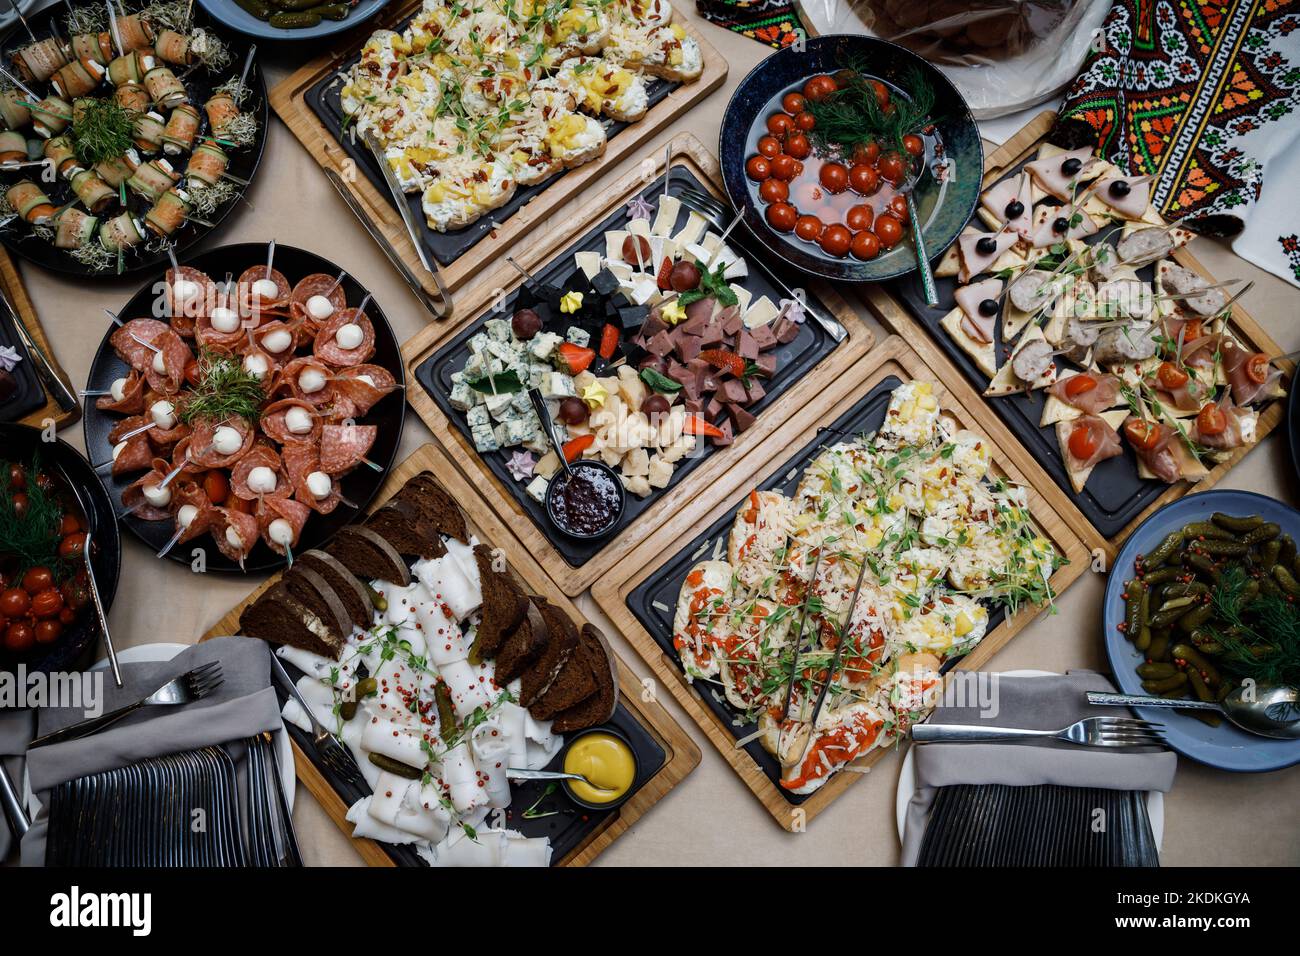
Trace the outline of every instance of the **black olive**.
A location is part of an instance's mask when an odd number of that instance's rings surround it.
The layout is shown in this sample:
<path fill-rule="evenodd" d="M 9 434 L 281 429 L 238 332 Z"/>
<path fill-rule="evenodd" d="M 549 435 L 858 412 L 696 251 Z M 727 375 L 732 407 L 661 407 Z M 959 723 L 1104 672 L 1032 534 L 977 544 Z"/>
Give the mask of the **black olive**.
<path fill-rule="evenodd" d="M 1055 233 L 1063 234 L 1067 233 L 1070 227 L 1069 219 L 1065 217 L 1058 217 L 1053 221 L 1052 228 Z"/>
<path fill-rule="evenodd" d="M 1017 199 L 1008 203 L 1005 210 L 1006 218 L 1011 221 L 1021 216 L 1025 210 L 1024 204 Z"/>
<path fill-rule="evenodd" d="M 1130 194 L 1131 190 L 1130 184 L 1125 180 L 1121 179 L 1117 179 L 1110 184 L 1109 189 L 1110 194 L 1118 198 L 1124 197 Z"/>
<path fill-rule="evenodd" d="M 1075 176 L 1082 168 L 1082 161 L 1077 158 L 1072 157 L 1064 161 L 1061 166 L 1061 172 L 1067 176 Z"/>
<path fill-rule="evenodd" d="M 987 317 L 996 315 L 999 309 L 998 302 L 994 299 L 990 298 L 981 301 L 978 306 L 978 310 L 979 314 Z"/>
<path fill-rule="evenodd" d="M 990 236 L 984 236 L 977 241 L 976 250 L 983 255 L 991 255 L 997 251 L 997 243 L 994 237 Z"/>

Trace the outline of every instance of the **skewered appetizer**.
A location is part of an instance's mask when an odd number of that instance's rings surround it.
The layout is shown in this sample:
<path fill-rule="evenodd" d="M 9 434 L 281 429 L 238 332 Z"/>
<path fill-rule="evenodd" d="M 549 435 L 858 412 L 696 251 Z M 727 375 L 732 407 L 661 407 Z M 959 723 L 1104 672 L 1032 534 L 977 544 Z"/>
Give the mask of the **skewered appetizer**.
<path fill-rule="evenodd" d="M 551 404 L 568 460 L 597 459 L 617 470 L 627 490 L 643 498 L 669 485 L 677 463 L 709 443 L 722 448 L 755 422 L 754 410 L 777 370 L 776 348 L 795 339 L 803 313 L 792 299 L 777 304 L 765 295 L 755 298 L 745 284 L 748 264 L 696 213 L 683 209 L 677 197 L 664 193 L 629 202 L 626 228 L 606 231 L 602 249 L 575 252 L 575 271 L 560 285 L 522 289 L 511 318 L 491 318 L 468 341 L 470 356 L 464 368 L 452 376 L 451 405 L 465 412 L 475 449 L 484 454 L 521 448 L 511 456 L 510 471 L 536 501 L 544 502 L 549 480 L 561 467 L 528 400 L 527 387 L 538 387 Z"/>
<path fill-rule="evenodd" d="M 1280 372 L 1269 355 L 1252 351 L 1232 327 L 1230 293 L 1171 259 L 1172 253 L 1192 239 L 1194 234 L 1162 220 L 1150 203 L 1150 176 L 1126 176 L 1086 147 L 1066 150 L 1044 143 L 1033 162 L 984 191 L 979 214 L 990 231 L 968 228 L 935 269 L 936 276 L 956 276 L 955 306 L 939 324 L 990 380 L 985 395 L 995 397 L 1036 390 L 1046 391 L 1040 426 L 1053 427 L 1073 489 L 1080 493 L 1098 463 L 1123 454 L 1123 441 L 1135 451 L 1140 477 L 1170 483 L 1201 480 L 1215 463 L 1256 442 L 1259 407 L 1284 395 Z M 1154 265 L 1150 282 L 1137 271 Z"/>
<path fill-rule="evenodd" d="M 428 227 L 440 232 L 462 228 L 509 202 L 515 191 L 602 156 L 607 138 L 602 119 L 637 122 L 648 109 L 647 76 L 677 83 L 694 82 L 703 71 L 699 45 L 673 19 L 667 0 L 647 4 L 625 0 L 490 0 L 469 10 L 447 0 L 429 0 L 401 34 L 382 29 L 371 36 L 341 89 L 342 107 L 360 134 L 372 138 L 408 194 L 420 193 Z"/>
<path fill-rule="evenodd" d="M 777 491 L 753 491 L 737 511 L 725 552 L 695 564 L 683 582 L 674 616 L 673 641 L 688 681 L 717 682 L 744 722 L 756 724 L 755 738 L 782 764 L 780 786 L 796 794 L 812 793 L 852 761 L 903 736 L 936 703 L 942 661 L 967 653 L 986 635 L 992 608 L 1047 604 L 1053 596 L 1049 578 L 1062 559 L 1030 519 L 1026 490 L 991 475 L 988 442 L 943 414 L 929 382 L 911 381 L 894 389 L 878 433 L 824 448 L 804 470 L 792 497 Z M 830 683 L 819 710 L 816 704 L 828 679 Z"/>
<path fill-rule="evenodd" d="M 236 74 L 220 85 L 211 85 L 232 66 L 230 51 L 219 37 L 193 22 L 189 5 L 161 0 L 133 13 L 109 18 L 108 7 L 74 7 L 65 19 L 66 32 L 24 45 L 10 55 L 11 82 L 0 90 L 0 167 L 44 160 L 49 174 L 26 175 L 15 169 L 0 204 L 7 217 L 4 227 L 19 234 L 25 227 L 91 272 L 125 271 L 131 253 L 155 253 L 170 243 L 188 221 L 201 226 L 236 199 L 246 183 L 227 172 L 231 152 L 251 147 L 257 134 L 257 120 L 239 110 L 249 91 Z"/>
<path fill-rule="evenodd" d="M 139 317 L 121 324 L 109 341 L 130 370 L 96 400 L 96 408 L 124 416 L 109 434 L 113 476 L 138 475 L 121 497 L 134 519 L 172 523 L 175 532 L 166 549 L 209 534 L 222 554 L 241 565 L 259 540 L 290 561 L 312 512 L 326 514 L 349 504 L 341 490 L 342 478 L 361 465 L 379 468 L 365 458 L 377 436 L 377 425 L 361 423 L 374 405 L 400 388 L 391 372 L 373 362 L 376 331 L 363 309 L 349 307 L 339 279 L 321 274 L 308 275 L 294 284 L 270 265 L 256 265 L 228 286 L 187 265 L 167 271 L 165 282 L 166 321 Z"/>

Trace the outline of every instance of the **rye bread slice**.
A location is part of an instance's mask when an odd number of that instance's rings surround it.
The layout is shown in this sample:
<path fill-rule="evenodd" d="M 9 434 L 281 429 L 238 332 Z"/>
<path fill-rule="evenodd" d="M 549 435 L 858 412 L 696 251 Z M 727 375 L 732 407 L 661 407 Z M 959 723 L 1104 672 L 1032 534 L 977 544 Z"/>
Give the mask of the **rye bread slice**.
<path fill-rule="evenodd" d="M 521 591 L 507 573 L 496 571 L 493 567 L 492 549 L 481 543 L 474 548 L 474 555 L 479 571 L 483 601 L 480 620 L 470 658 L 472 664 L 494 657 L 508 638 L 524 619 L 529 603 L 527 596 Z"/>
<path fill-rule="evenodd" d="M 298 555 L 294 566 L 310 569 L 318 574 L 329 583 L 342 602 L 353 624 L 368 629 L 373 623 L 373 605 L 365 585 L 333 556 L 319 549 L 310 549 Z"/>
<path fill-rule="evenodd" d="M 504 687 L 533 664 L 549 642 L 549 629 L 538 607 L 529 600 L 523 620 L 501 647 L 496 657 L 494 679 L 498 686 Z"/>
<path fill-rule="evenodd" d="M 383 537 L 401 554 L 407 557 L 436 558 L 446 554 L 446 548 L 438 531 L 417 505 L 410 501 L 395 499 L 377 510 L 365 521 L 365 527 L 372 529 Z"/>
<path fill-rule="evenodd" d="M 601 631 L 590 623 L 585 623 L 581 631 L 580 644 L 584 656 L 593 668 L 593 675 L 596 682 L 596 691 L 587 698 L 555 715 L 552 725 L 553 733 L 567 733 L 587 728 L 609 721 L 613 716 L 618 704 L 619 694 L 617 663 L 607 640 Z"/>
<path fill-rule="evenodd" d="M 575 707 L 596 693 L 598 689 L 597 673 L 603 662 L 600 653 L 592 650 L 585 631 L 592 625 L 584 623 L 578 644 L 545 693 L 536 698 L 528 709 L 536 720 L 550 720 L 563 711 Z"/>
<path fill-rule="evenodd" d="M 545 694 L 561 671 L 565 667 L 579 643 L 579 631 L 566 613 L 539 596 L 532 596 L 531 601 L 538 605 L 550 633 L 549 641 L 534 663 L 522 674 L 519 705 L 527 708 Z"/>
<path fill-rule="evenodd" d="M 330 628 L 338 633 L 340 646 L 353 629 L 351 619 L 341 599 L 330 584 L 319 573 L 296 564 L 283 575 L 282 581 L 292 595 Z"/>
<path fill-rule="evenodd" d="M 459 506 L 432 473 L 425 471 L 411 478 L 395 497 L 397 500 L 408 501 L 416 505 L 436 530 L 467 544 L 469 535 L 463 514 Z"/>
<path fill-rule="evenodd" d="M 386 539 L 372 529 L 363 526 L 349 525 L 340 530 L 324 549 L 363 582 L 378 580 L 390 582 L 403 587 L 410 584 L 409 568 L 401 556 Z"/>
<path fill-rule="evenodd" d="M 325 657 L 338 659 L 343 647 L 342 637 L 292 594 L 285 582 L 279 581 L 242 612 L 240 619 L 240 631 L 243 635 L 260 638 L 269 642 L 297 647 Z"/>

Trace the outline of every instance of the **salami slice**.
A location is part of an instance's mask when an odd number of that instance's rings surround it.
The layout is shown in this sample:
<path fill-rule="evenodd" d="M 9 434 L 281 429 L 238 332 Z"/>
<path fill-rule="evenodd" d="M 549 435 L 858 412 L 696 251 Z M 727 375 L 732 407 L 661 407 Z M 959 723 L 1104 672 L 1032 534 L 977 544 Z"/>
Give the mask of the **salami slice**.
<path fill-rule="evenodd" d="M 140 414 L 125 418 L 117 422 L 109 432 L 107 440 L 110 445 L 117 445 L 130 432 L 137 428 L 141 428 L 152 421 L 148 415 Z"/>
<path fill-rule="evenodd" d="M 231 472 L 230 483 L 232 493 L 242 499 L 251 501 L 266 497 L 287 497 L 293 493 L 293 488 L 282 468 L 280 457 L 276 452 L 264 445 L 256 445 L 235 464 Z M 262 467 L 269 468 L 275 475 L 275 488 L 269 491 L 258 491 L 250 487 L 249 478 L 253 470 Z"/>
<path fill-rule="evenodd" d="M 224 352 L 233 352 L 238 350 L 240 346 L 248 342 L 248 331 L 257 327 L 259 323 L 258 317 L 254 316 L 243 318 L 239 327 L 229 332 L 220 331 L 213 327 L 210 315 L 202 315 L 196 321 L 195 337 L 198 343 L 202 346 Z"/>
<path fill-rule="evenodd" d="M 216 283 L 200 270 L 187 265 L 167 270 L 163 293 L 167 316 L 172 328 L 183 337 L 193 339 L 198 318 L 209 313 L 218 300 Z"/>
<path fill-rule="evenodd" d="M 126 440 L 121 449 L 114 457 L 111 472 L 112 476 L 115 477 L 150 468 L 154 456 L 153 449 L 144 434 L 138 434 Z M 115 450 L 118 445 L 114 444 Z"/>
<path fill-rule="evenodd" d="M 157 392 L 169 395 L 179 392 L 184 383 L 185 369 L 194 356 L 179 334 L 170 328 L 166 328 L 150 341 L 160 355 L 164 372 L 158 372 L 154 364 L 155 356 L 152 349 L 144 373 L 151 389 Z"/>
<path fill-rule="evenodd" d="M 320 449 L 321 470 L 331 475 L 337 475 L 347 472 L 361 463 L 373 444 L 377 436 L 377 425 L 331 425 L 322 426 Z"/>
<path fill-rule="evenodd" d="M 323 323 L 328 321 L 332 316 L 318 317 L 308 309 L 308 303 L 315 296 L 322 296 L 328 300 L 334 312 L 344 309 L 347 304 L 346 295 L 340 284 L 331 276 L 319 273 L 306 276 L 294 286 L 291 296 L 291 314 L 294 319 L 302 319 L 310 332 L 315 333 Z"/>
<path fill-rule="evenodd" d="M 134 369 L 142 373 L 150 368 L 154 357 L 154 352 L 150 345 L 162 332 L 171 330 L 167 324 L 152 318 L 132 319 L 113 332 L 109 340 L 118 355 Z"/>
<path fill-rule="evenodd" d="M 211 530 L 216 514 L 216 509 L 200 485 L 195 480 L 173 480 L 174 487 L 172 505 L 177 530 L 181 530 L 180 517 L 182 507 L 189 505 L 197 509 L 193 518 L 183 531 L 177 543 L 185 543 Z"/>
<path fill-rule="evenodd" d="M 329 514 L 341 503 L 342 497 L 336 481 L 332 481 L 329 493 L 324 498 L 313 495 L 307 479 L 312 473 L 320 470 L 318 450 L 316 444 L 297 443 L 290 445 L 286 445 L 283 451 L 283 463 L 293 488 L 295 499 L 321 514 Z"/>
<path fill-rule="evenodd" d="M 316 408 L 309 403 L 300 399 L 289 398 L 278 400 L 265 407 L 260 420 L 260 426 L 264 434 L 281 444 L 308 442 L 318 443 L 321 431 L 321 424 Z M 310 415 L 311 429 L 306 432 L 295 432 L 290 430 L 286 418 L 290 410 L 296 408 Z"/>
<path fill-rule="evenodd" d="M 368 317 L 357 309 L 342 309 L 321 327 L 316 337 L 313 349 L 315 355 L 323 361 L 338 368 L 366 363 L 375 353 L 375 333 L 373 325 Z M 337 340 L 340 329 L 353 327 L 360 329 L 361 341 L 351 348 L 347 348 Z"/>
<path fill-rule="evenodd" d="M 240 276 L 238 282 L 238 298 L 241 314 L 248 315 L 264 314 L 274 311 L 287 311 L 292 288 L 286 277 L 279 270 L 272 268 L 269 272 L 264 264 L 247 268 Z M 273 298 L 257 294 L 254 289 L 257 282 L 268 278 L 276 284 L 277 292 Z"/>
<path fill-rule="evenodd" d="M 301 326 L 278 319 L 263 322 L 252 332 L 252 339 L 258 349 L 267 354 L 281 364 L 292 357 L 300 344 L 299 338 L 302 333 Z"/>
<path fill-rule="evenodd" d="M 211 529 L 212 535 L 221 553 L 231 560 L 242 564 L 247 554 L 256 543 L 260 532 L 257 518 L 253 515 L 222 507 L 215 507 Z M 235 540 L 231 540 L 228 531 L 233 531 Z"/>
<path fill-rule="evenodd" d="M 255 439 L 255 432 L 244 419 L 233 418 L 222 422 L 199 421 L 194 424 L 190 440 L 190 458 L 200 469 L 233 467 L 252 447 Z M 241 434 L 241 447 L 231 454 L 223 454 L 213 447 L 214 437 L 218 428 L 224 426 L 231 427 Z"/>
<path fill-rule="evenodd" d="M 303 528 L 311 513 L 311 509 L 299 502 L 287 497 L 264 498 L 258 508 L 257 521 L 262 538 L 270 548 L 278 554 L 285 555 L 288 549 L 296 548 Z M 291 534 L 287 549 L 284 542 L 277 539 L 277 533 L 282 526 L 276 523 L 282 520 L 288 524 Z"/>
<path fill-rule="evenodd" d="M 190 458 L 190 447 L 192 443 L 192 432 L 190 436 L 185 438 L 178 442 L 172 451 L 171 457 L 172 469 L 180 467 L 182 475 L 194 475 L 206 470 Z"/>
<path fill-rule="evenodd" d="M 170 511 L 164 507 L 160 507 L 147 503 L 144 493 L 144 486 L 157 486 L 163 481 L 168 469 L 165 459 L 154 459 L 151 470 L 128 486 L 122 493 L 122 503 L 132 511 L 133 516 L 145 521 L 162 521 L 171 517 Z"/>
<path fill-rule="evenodd" d="M 394 377 L 389 371 L 381 366 L 372 364 L 361 364 L 339 370 L 336 374 L 334 384 L 336 391 L 352 400 L 359 415 L 366 415 L 378 401 L 391 392 L 399 389 Z"/>
<path fill-rule="evenodd" d="M 144 408 L 145 379 L 134 368 L 128 375 L 122 389 L 123 395 L 122 400 L 116 400 L 110 395 L 101 396 L 96 399 L 96 408 L 101 410 L 130 415 L 140 414 Z"/>
<path fill-rule="evenodd" d="M 352 400 L 336 392 L 332 401 L 319 407 L 322 424 L 342 424 L 350 422 L 359 417 L 356 405 Z"/>
<path fill-rule="evenodd" d="M 336 395 L 332 381 L 333 373 L 326 365 L 312 357 L 304 356 L 293 360 L 285 365 L 277 388 L 277 393 L 285 392 L 292 397 L 300 399 L 318 407 L 330 403 Z M 325 386 L 315 391 L 304 391 L 303 374 L 312 371 L 318 372 L 325 380 Z"/>

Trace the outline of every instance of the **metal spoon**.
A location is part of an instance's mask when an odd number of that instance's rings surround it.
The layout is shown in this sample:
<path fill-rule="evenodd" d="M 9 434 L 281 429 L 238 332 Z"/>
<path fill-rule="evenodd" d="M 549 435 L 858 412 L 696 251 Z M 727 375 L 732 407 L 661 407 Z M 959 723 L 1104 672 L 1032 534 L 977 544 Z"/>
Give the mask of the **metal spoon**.
<path fill-rule="evenodd" d="M 528 395 L 533 408 L 538 418 L 541 423 L 549 441 L 558 458 L 567 480 L 571 479 L 574 474 L 566 457 L 552 418 L 539 388 L 534 387 L 529 389 Z"/>
<path fill-rule="evenodd" d="M 1256 684 L 1237 688 L 1220 703 L 1134 695 L 1087 692 L 1087 703 L 1095 705 L 1145 706 L 1217 712 L 1241 729 L 1256 735 L 1281 739 L 1300 739 L 1300 689 L 1284 685 Z"/>
<path fill-rule="evenodd" d="M 926 301 L 929 306 L 936 307 L 940 304 L 934 278 L 926 251 L 918 207 L 915 200 L 914 191 L 927 167 L 923 157 L 919 163 L 913 163 L 908 178 L 896 190 L 905 197 L 919 272 Z"/>
<path fill-rule="evenodd" d="M 585 783 L 598 793 L 605 794 L 615 794 L 619 791 L 605 788 L 595 784 L 583 775 L 575 773 L 507 768 L 506 775 L 508 779 L 517 780 L 545 780 L 549 781 L 562 780 L 576 780 Z"/>

